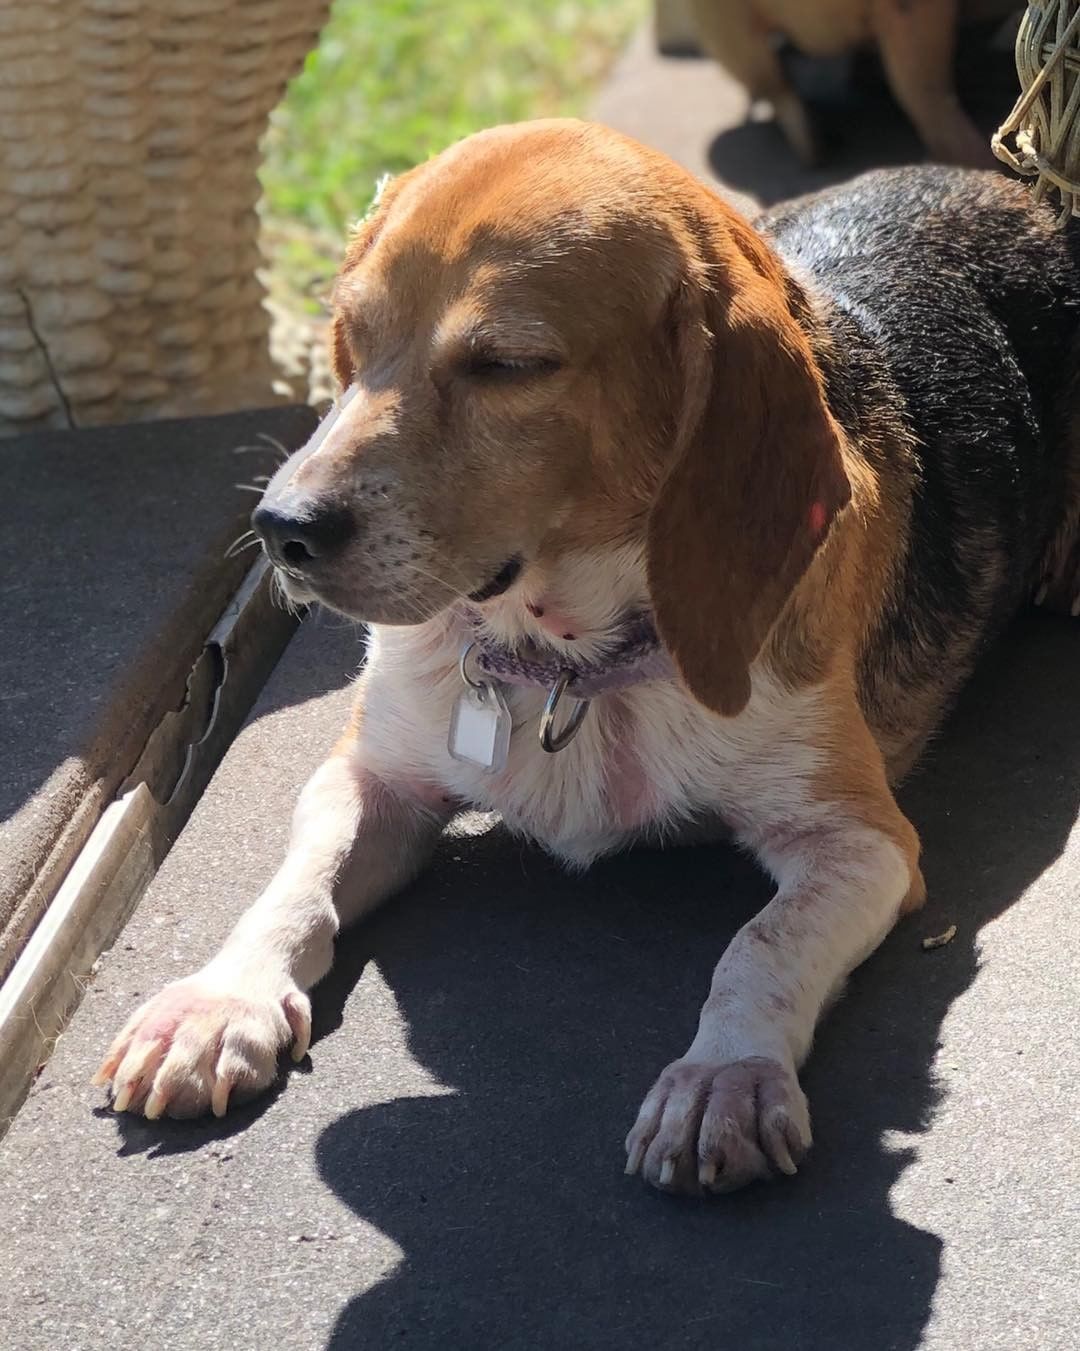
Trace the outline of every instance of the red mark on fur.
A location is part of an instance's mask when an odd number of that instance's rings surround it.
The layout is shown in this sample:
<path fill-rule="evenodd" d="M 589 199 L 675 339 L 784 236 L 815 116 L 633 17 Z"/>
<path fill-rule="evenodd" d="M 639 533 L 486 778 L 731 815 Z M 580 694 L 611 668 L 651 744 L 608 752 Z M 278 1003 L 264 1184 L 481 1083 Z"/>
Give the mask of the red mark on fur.
<path fill-rule="evenodd" d="M 812 534 L 815 538 L 820 537 L 824 531 L 827 523 L 827 512 L 825 504 L 816 500 L 811 506 L 809 512 L 809 527 Z"/>
<path fill-rule="evenodd" d="M 550 597 L 541 597 L 537 601 L 527 602 L 525 608 L 532 617 L 540 621 L 542 627 L 545 631 L 566 641 L 574 641 L 577 636 L 575 629 L 579 616 L 560 607 L 557 602 L 553 604 Z"/>

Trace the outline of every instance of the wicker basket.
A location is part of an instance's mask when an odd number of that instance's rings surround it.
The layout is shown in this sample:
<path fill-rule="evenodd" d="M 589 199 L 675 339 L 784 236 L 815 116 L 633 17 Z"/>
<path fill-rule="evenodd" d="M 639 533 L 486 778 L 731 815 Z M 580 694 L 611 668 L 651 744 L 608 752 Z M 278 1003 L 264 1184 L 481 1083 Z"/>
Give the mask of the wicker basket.
<path fill-rule="evenodd" d="M 314 42 L 330 7 L 327 0 L 35 0 L 0 8 L 0 432 L 232 409 L 272 401 L 273 370 L 268 353 L 269 320 L 256 270 L 260 263 L 257 214 L 259 145 L 271 110 Z"/>
<path fill-rule="evenodd" d="M 1060 194 L 1063 221 L 1071 215 L 1080 215 L 1080 0 L 1042 0 L 1028 5 L 1016 41 L 1016 64 L 1023 94 L 992 140 L 993 154 L 1021 174 L 1037 177 L 1035 197 L 1043 197 L 1051 187 Z M 1004 143 L 1013 136 L 1015 149 Z"/>

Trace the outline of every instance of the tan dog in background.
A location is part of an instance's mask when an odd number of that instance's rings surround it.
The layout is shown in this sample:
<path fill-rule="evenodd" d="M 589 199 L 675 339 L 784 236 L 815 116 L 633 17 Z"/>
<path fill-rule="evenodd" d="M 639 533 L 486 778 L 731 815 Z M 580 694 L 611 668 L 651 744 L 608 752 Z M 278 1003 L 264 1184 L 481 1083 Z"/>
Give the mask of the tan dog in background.
<path fill-rule="evenodd" d="M 769 100 L 784 135 L 802 161 L 810 165 L 818 158 L 815 137 L 805 106 L 784 75 L 775 44 L 783 37 L 808 56 L 836 56 L 876 42 L 892 93 L 916 129 L 932 160 L 987 167 L 992 163 L 987 138 L 980 133 L 962 107 L 954 87 L 953 72 L 957 23 L 1005 17 L 1018 8 L 1013 0 L 691 0 L 701 47 L 746 87 L 752 99 Z"/>
<path fill-rule="evenodd" d="M 627 1142 L 628 1168 L 664 1190 L 726 1190 L 795 1166 L 810 1142 L 809 1110 L 797 1077 L 819 1017 L 851 971 L 924 896 L 917 838 L 890 786 L 913 762 L 985 645 L 1038 585 L 1048 556 L 1076 594 L 1072 546 L 1080 497 L 1074 356 L 1080 312 L 1075 232 L 1056 230 L 1052 210 L 1000 175 L 924 168 L 876 174 L 778 213 L 757 230 L 671 160 L 600 126 L 554 120 L 481 132 L 394 181 L 351 243 L 334 294 L 334 363 L 343 393 L 336 415 L 277 473 L 253 519 L 287 591 L 373 625 L 351 725 L 301 794 L 285 863 L 208 965 L 144 1003 L 117 1038 L 99 1071 L 117 1110 L 183 1116 L 224 1111 L 272 1083 L 282 1050 L 304 1057 L 311 1031 L 308 991 L 330 970 L 337 932 L 404 888 L 426 864 L 449 817 L 468 805 L 491 811 L 573 868 L 641 840 L 668 843 L 723 821 L 777 882 L 776 894 L 721 955 L 691 1046 L 658 1076 Z M 608 681 L 563 749 L 544 742 L 544 705 L 599 673 Z M 504 729 L 504 744 L 463 754 L 460 713 L 470 703 Z M 462 653 L 475 649 L 499 674 L 480 679 Z"/>

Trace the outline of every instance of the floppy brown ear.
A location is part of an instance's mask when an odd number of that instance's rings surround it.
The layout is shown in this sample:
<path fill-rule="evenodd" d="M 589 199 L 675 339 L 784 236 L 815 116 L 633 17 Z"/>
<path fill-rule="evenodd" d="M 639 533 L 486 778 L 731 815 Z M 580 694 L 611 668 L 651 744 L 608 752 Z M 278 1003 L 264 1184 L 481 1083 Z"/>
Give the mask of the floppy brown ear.
<path fill-rule="evenodd" d="M 850 499 L 850 486 L 841 458 L 840 432 L 827 407 L 821 377 L 806 336 L 789 309 L 781 268 L 746 224 L 724 220 L 719 228 L 751 236 L 726 243 L 726 254 L 688 283 L 676 299 L 677 348 L 682 368 L 684 395 L 670 468 L 659 489 L 648 520 L 648 577 L 658 628 L 692 694 L 714 711 L 734 717 L 750 697 L 750 668 L 792 592 L 827 535 L 832 520 Z"/>

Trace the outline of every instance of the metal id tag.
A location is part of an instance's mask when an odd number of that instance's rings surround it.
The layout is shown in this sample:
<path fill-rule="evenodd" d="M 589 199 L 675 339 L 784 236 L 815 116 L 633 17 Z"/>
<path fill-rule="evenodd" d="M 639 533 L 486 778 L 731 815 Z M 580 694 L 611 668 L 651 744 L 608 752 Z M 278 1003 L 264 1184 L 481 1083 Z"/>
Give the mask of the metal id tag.
<path fill-rule="evenodd" d="M 455 702 L 451 716 L 448 737 L 448 748 L 451 756 L 460 761 L 474 764 L 496 773 L 506 765 L 512 728 L 511 714 L 498 687 L 486 682 L 468 683 Z"/>

